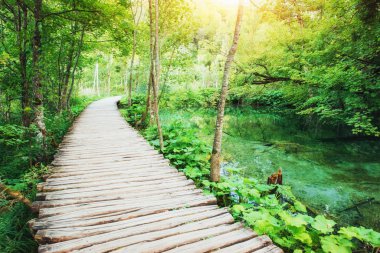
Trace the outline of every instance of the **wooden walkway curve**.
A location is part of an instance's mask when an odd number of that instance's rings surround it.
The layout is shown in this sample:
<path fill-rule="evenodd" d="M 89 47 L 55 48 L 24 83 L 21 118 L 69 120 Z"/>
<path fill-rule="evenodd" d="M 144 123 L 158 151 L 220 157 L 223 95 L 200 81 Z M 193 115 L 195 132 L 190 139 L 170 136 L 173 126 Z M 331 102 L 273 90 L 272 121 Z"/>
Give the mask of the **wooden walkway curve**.
<path fill-rule="evenodd" d="M 205 196 L 183 174 L 178 172 L 131 127 L 126 123 L 117 110 L 115 97 L 100 100 L 91 104 L 75 122 L 71 130 L 65 137 L 53 163 L 53 173 L 39 187 L 39 192 L 34 207 L 39 210 L 39 217 L 29 223 L 35 234 L 35 239 L 40 243 L 39 252 L 155 252 L 222 252 L 229 253 L 240 252 L 275 253 L 283 251 L 273 245 L 268 236 L 259 236 L 251 230 L 243 227 L 240 223 L 236 223 L 226 209 L 217 207 L 215 197 Z"/>

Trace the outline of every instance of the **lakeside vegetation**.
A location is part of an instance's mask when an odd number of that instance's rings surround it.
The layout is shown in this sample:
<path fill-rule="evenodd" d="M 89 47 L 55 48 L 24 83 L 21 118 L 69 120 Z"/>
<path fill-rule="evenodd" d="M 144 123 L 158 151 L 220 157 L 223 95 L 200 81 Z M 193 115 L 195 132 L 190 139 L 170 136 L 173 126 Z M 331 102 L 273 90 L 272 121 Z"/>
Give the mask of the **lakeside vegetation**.
<path fill-rule="evenodd" d="M 269 185 L 261 179 L 254 176 L 246 177 L 243 169 L 226 164 L 222 170 L 222 176 L 221 181 L 217 183 L 210 181 L 210 174 L 209 161 L 211 154 L 210 144 L 201 137 L 202 132 L 184 119 L 176 118 L 163 125 L 163 133 L 165 149 L 163 151 L 164 156 L 180 171 L 184 172 L 187 177 L 195 182 L 197 186 L 203 189 L 205 194 L 212 194 L 217 197 L 219 205 L 229 207 L 230 211 L 235 218 L 242 221 L 260 234 L 267 234 L 278 245 L 290 252 L 350 252 L 360 250 L 367 252 L 375 252 L 380 243 L 380 234 L 371 229 L 351 226 L 340 226 L 334 221 L 306 206 L 295 197 L 290 186 L 282 185 Z M 145 110 L 144 95 L 136 95 L 132 100 L 132 105 L 128 106 L 128 101 L 125 97 L 119 105 L 120 111 L 128 123 L 134 126 L 138 125 Z M 170 103 L 177 110 L 181 107 L 191 113 L 195 110 L 200 109 L 196 99 L 189 103 L 188 97 L 171 96 Z M 141 134 L 159 151 L 160 147 L 156 126 L 152 125 L 140 130 Z M 172 110 L 170 117 L 176 116 Z"/>
<path fill-rule="evenodd" d="M 380 245 L 378 207 L 380 162 L 378 157 L 380 130 L 380 47 L 379 2 L 375 0 L 145 0 L 1 0 L 0 6 L 0 252 L 34 252 L 37 246 L 28 230 L 27 221 L 34 216 L 28 207 L 36 192 L 36 184 L 46 172 L 55 150 L 74 119 L 96 96 L 126 95 L 121 105 L 126 120 L 133 125 L 180 170 L 206 191 L 217 196 L 221 205 L 230 207 L 234 216 L 259 232 L 269 234 L 274 241 L 289 252 L 377 252 Z M 334 216 L 317 187 L 296 171 L 309 170 L 313 165 L 314 171 L 309 176 L 329 184 L 325 196 L 351 203 L 357 216 L 333 221 L 333 217 L 324 218 L 323 214 Z M 311 162 L 292 155 L 304 149 L 312 150 L 318 157 L 330 152 L 328 166 L 314 166 Z M 283 185 L 266 185 L 265 180 L 282 166 L 285 178 L 293 171 L 293 177 Z M 251 152 L 238 152 L 237 148 L 248 148 L 268 164 L 252 163 Z M 327 151 L 315 141 L 326 141 L 336 146 Z M 320 206 L 298 200 L 319 198 Z M 292 194 L 289 186 L 298 174 L 297 187 Z M 278 152 L 265 154 L 268 149 Z M 329 166 L 339 162 L 341 167 Z M 348 183 L 342 187 L 338 180 Z M 323 175 L 331 181 L 323 181 Z"/>

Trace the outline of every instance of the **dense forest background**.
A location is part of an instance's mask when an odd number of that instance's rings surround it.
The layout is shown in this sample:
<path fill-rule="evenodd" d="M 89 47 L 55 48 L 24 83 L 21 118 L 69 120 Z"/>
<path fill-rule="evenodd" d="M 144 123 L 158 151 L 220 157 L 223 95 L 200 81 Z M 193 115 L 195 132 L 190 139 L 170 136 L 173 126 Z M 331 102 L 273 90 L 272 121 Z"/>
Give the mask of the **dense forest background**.
<path fill-rule="evenodd" d="M 19 192 L 31 199 L 35 196 L 36 184 L 46 172 L 60 141 L 77 115 L 93 100 L 103 96 L 126 95 L 126 105 L 132 105 L 132 98 L 140 98 L 137 102 L 145 102 L 150 83 L 152 52 L 148 1 L 130 0 L 0 0 L 0 233 L 0 252 L 28 252 L 36 247 L 25 223 L 34 216 L 14 193 Z M 301 129 L 317 140 L 333 140 L 368 141 L 372 152 L 377 152 L 380 133 L 380 47 L 379 2 L 375 0 L 245 0 L 245 9 L 238 49 L 232 66 L 227 104 L 230 109 L 269 110 L 277 115 L 273 121 L 280 115 L 296 125 L 290 134 L 296 136 Z M 191 108 L 198 112 L 200 108 L 215 109 L 218 102 L 224 66 L 234 30 L 238 0 L 165 0 L 158 3 L 159 14 L 158 20 L 160 65 L 157 72 L 160 78 L 158 102 L 162 111 Z M 237 124 L 226 129 L 226 134 L 244 136 L 244 126 Z M 262 125 L 258 131 L 266 145 L 272 145 L 273 141 Z M 377 220 L 363 224 L 377 229 L 380 225 Z M 269 174 L 255 174 L 264 180 Z M 291 124 L 283 123 L 282 128 L 291 128 Z M 137 113 L 143 114 L 143 103 Z"/>

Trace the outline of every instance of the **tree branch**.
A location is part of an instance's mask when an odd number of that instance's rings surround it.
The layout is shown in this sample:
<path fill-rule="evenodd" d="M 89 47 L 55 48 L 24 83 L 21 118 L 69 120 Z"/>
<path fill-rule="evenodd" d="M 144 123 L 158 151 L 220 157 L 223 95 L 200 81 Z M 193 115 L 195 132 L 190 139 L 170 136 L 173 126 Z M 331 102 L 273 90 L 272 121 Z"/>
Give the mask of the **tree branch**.
<path fill-rule="evenodd" d="M 94 13 L 99 13 L 99 11 L 95 10 L 87 10 L 77 9 L 73 9 L 71 10 L 67 10 L 59 12 L 54 12 L 47 14 L 42 17 L 42 19 L 44 19 L 51 16 L 58 16 L 60 15 L 69 13 L 73 12 L 77 12 Z"/>

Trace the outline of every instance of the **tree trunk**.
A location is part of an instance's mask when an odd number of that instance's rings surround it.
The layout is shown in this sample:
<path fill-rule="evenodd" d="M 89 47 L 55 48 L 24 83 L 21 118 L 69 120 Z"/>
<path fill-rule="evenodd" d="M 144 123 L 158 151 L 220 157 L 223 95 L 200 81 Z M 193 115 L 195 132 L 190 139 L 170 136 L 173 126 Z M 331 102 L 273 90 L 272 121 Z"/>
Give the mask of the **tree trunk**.
<path fill-rule="evenodd" d="M 237 49 L 243 13 L 244 8 L 243 3 L 244 0 L 239 0 L 239 4 L 237 17 L 232 45 L 228 54 L 225 65 L 219 102 L 218 106 L 218 110 L 213 147 L 211 159 L 211 180 L 214 182 L 218 182 L 220 179 L 220 161 L 222 140 L 223 122 L 226 99 L 228 91 L 230 71 L 233 60 Z"/>
<path fill-rule="evenodd" d="M 131 106 L 132 104 L 132 95 L 133 77 L 134 59 L 135 59 L 137 43 L 137 28 L 140 22 L 140 21 L 142 14 L 142 9 L 143 3 L 142 5 L 142 0 L 139 0 L 130 5 L 132 16 L 133 14 L 133 21 L 134 25 L 133 34 L 133 42 L 132 55 L 130 68 L 130 72 L 128 90 L 128 105 Z M 135 5 L 135 9 L 134 10 L 133 5 Z"/>
<path fill-rule="evenodd" d="M 128 88 L 128 105 L 131 106 L 132 104 L 132 100 L 131 102 L 132 96 L 132 92 L 133 74 L 134 60 L 136 52 L 136 31 L 134 28 L 133 33 L 133 44 L 132 55 L 130 69 L 129 81 Z"/>
<path fill-rule="evenodd" d="M 160 150 L 163 151 L 164 147 L 162 130 L 159 115 L 158 93 L 159 90 L 160 72 L 159 49 L 159 1 L 155 0 L 155 45 L 154 49 L 155 55 L 155 76 L 153 86 L 153 97 L 154 111 L 158 134 L 160 147 Z"/>
<path fill-rule="evenodd" d="M 163 142 L 163 138 L 161 125 L 159 117 L 158 95 L 159 83 L 160 66 L 159 59 L 159 22 L 158 24 L 159 18 L 159 11 L 158 0 L 155 0 L 155 28 L 153 31 L 153 19 L 152 0 L 149 0 L 149 5 L 150 27 L 150 49 L 151 53 L 152 79 L 153 101 L 153 111 L 157 127 L 158 135 L 160 146 L 160 150 L 163 151 L 164 147 Z M 152 45 L 154 41 L 154 46 Z"/>
<path fill-rule="evenodd" d="M 29 127 L 31 122 L 30 107 L 30 93 L 29 89 L 30 89 L 29 81 L 27 75 L 27 44 L 28 38 L 27 40 L 28 26 L 28 10 L 25 4 L 21 1 L 17 1 L 18 7 L 19 8 L 17 24 L 16 28 L 17 32 L 17 38 L 19 54 L 20 71 L 22 83 L 22 102 L 21 100 L 22 108 L 22 120 L 23 126 Z"/>
<path fill-rule="evenodd" d="M 76 55 L 76 58 L 75 63 L 73 69 L 71 83 L 67 98 L 66 103 L 66 109 L 69 109 L 70 107 L 70 101 L 73 89 L 75 78 L 75 73 L 78 65 L 79 59 L 81 55 L 82 45 L 83 47 L 83 41 L 85 30 L 85 29 L 83 26 L 81 33 L 80 41 L 79 42 L 78 51 Z"/>
<path fill-rule="evenodd" d="M 38 128 L 39 132 L 39 138 L 41 138 L 44 149 L 46 146 L 46 127 L 44 122 L 43 101 L 42 84 L 41 77 L 40 64 L 41 42 L 41 35 L 40 28 L 41 22 L 42 0 L 35 0 L 34 13 L 35 25 L 34 29 L 33 44 L 33 71 L 34 105 L 34 109 L 35 117 L 34 121 Z"/>
<path fill-rule="evenodd" d="M 110 95 L 111 91 L 111 74 L 113 59 L 113 55 L 111 54 L 109 58 L 109 60 L 107 70 L 107 90 L 108 96 Z"/>
<path fill-rule="evenodd" d="M 164 79 L 161 91 L 158 98 L 158 103 L 160 102 L 161 98 L 165 93 L 167 85 L 167 84 L 169 73 L 171 69 L 174 56 L 175 52 L 178 49 L 174 47 L 173 47 L 169 60 L 168 68 L 167 68 Z"/>
<path fill-rule="evenodd" d="M 144 113 L 142 115 L 141 119 L 137 124 L 136 122 L 136 126 L 138 126 L 146 121 L 148 114 L 150 115 L 151 107 L 151 98 L 150 93 L 151 95 L 152 79 L 152 66 L 151 66 L 149 74 L 148 86 L 147 89 L 146 106 Z"/>
<path fill-rule="evenodd" d="M 72 28 L 71 38 L 72 40 L 70 44 L 69 52 L 68 55 L 68 59 L 67 63 L 64 77 L 62 87 L 62 91 L 60 100 L 61 102 L 59 108 L 60 112 L 65 109 L 66 106 L 69 86 L 70 77 L 71 77 L 74 58 L 75 46 L 75 39 L 77 27 L 77 24 L 75 23 Z"/>
<path fill-rule="evenodd" d="M 98 96 L 100 96 L 99 81 L 99 66 L 98 62 L 96 62 L 94 75 L 94 79 L 93 88 L 95 92 L 96 92 Z"/>
<path fill-rule="evenodd" d="M 135 82 L 134 91 L 137 91 L 137 89 L 139 82 L 140 75 L 140 71 L 139 66 L 136 72 L 136 73 L 135 81 L 134 84 Z"/>

